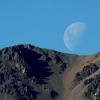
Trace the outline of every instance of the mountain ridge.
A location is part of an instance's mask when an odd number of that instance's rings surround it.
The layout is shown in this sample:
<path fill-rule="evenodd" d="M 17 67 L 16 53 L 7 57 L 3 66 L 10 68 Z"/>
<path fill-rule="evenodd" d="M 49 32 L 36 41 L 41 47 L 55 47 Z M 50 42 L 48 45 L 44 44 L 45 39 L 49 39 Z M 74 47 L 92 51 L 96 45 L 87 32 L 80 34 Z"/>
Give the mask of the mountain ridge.
<path fill-rule="evenodd" d="M 24 44 L 26 45 L 20 44 L 22 45 L 18 45 L 4 48 L 0 50 L 0 88 L 1 86 L 0 93 L 0 100 L 9 100 L 7 99 L 14 100 L 45 100 L 43 99 L 50 100 L 93 100 L 91 99 L 99 100 L 99 82 L 100 62 L 100 52 L 96 53 L 92 55 L 80 55 L 74 54 L 62 53 L 57 51 L 45 49 L 34 46 L 30 44 Z M 95 85 L 95 81 L 97 82 L 95 88 L 91 85 Z M 96 93 L 95 95 L 96 91 L 98 91 L 97 94 Z M 88 88 L 91 87 L 92 89 Z"/>

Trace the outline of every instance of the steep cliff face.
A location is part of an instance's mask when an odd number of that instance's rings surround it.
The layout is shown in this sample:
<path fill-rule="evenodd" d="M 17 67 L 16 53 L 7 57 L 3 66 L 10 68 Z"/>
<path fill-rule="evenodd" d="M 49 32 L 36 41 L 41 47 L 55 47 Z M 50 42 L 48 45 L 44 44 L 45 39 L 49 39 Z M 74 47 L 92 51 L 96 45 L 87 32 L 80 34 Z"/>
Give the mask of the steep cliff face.
<path fill-rule="evenodd" d="M 52 50 L 44 49 L 27 44 L 28 45 L 18 45 L 10 47 L 4 48 L 0 51 L 0 100 L 55 100 L 93 100 L 98 100 L 100 94 L 99 90 L 100 90 L 99 86 L 100 82 L 99 76 L 100 70 L 100 54 L 98 53 L 95 54 L 90 56 L 78 55 L 67 54 Z"/>

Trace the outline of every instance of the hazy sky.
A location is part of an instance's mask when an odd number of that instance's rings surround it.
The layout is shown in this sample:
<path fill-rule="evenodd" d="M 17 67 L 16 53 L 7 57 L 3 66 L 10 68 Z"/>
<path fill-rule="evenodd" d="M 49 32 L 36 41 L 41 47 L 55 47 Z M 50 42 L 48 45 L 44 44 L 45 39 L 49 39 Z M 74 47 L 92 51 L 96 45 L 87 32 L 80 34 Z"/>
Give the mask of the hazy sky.
<path fill-rule="evenodd" d="M 19 44 L 29 44 L 29 43 L 36 46 L 44 48 L 56 50 L 62 52 L 76 54 L 92 54 L 96 52 L 100 51 L 100 0 L 52 0 L 0 0 L 0 48 L 5 48 L 3 47 L 11 46 Z M 82 39 L 81 45 L 77 47 L 74 51 L 69 51 L 65 45 L 63 39 L 64 32 L 69 25 L 76 22 L 81 22 L 85 23 L 87 27 Z"/>

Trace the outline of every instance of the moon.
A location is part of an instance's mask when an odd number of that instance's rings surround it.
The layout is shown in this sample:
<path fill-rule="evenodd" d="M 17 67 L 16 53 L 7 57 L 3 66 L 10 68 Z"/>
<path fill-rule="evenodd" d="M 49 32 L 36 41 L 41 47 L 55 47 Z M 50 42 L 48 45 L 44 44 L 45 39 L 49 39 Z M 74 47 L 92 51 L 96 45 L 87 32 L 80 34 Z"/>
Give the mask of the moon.
<path fill-rule="evenodd" d="M 82 39 L 82 36 L 86 29 L 86 24 L 82 22 L 75 22 L 77 23 L 73 23 L 67 27 L 64 33 L 64 36 L 63 37 L 65 46 L 71 51 L 75 50 L 76 48 L 80 43 Z"/>

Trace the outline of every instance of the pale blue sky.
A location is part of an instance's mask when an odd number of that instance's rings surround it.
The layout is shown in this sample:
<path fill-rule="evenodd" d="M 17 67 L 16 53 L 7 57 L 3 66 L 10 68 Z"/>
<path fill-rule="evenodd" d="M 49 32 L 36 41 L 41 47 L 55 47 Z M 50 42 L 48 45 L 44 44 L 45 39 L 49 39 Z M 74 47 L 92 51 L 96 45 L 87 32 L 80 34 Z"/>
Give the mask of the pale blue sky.
<path fill-rule="evenodd" d="M 11 46 L 19 44 L 27 44 L 29 43 L 36 46 L 44 48 L 56 50 L 62 52 L 76 54 L 92 54 L 96 52 L 100 51 L 100 0 L 52 0 L 0 0 L 0 48 L 5 48 L 3 47 Z M 78 47 L 73 51 L 69 51 L 66 47 L 63 40 L 63 36 L 65 29 L 71 24 L 76 22 L 84 22 L 87 26 L 87 28 L 82 41 L 81 45 Z"/>

